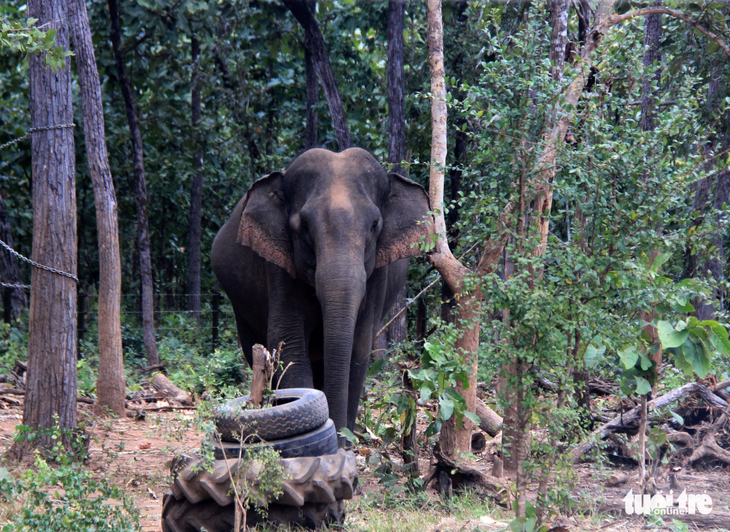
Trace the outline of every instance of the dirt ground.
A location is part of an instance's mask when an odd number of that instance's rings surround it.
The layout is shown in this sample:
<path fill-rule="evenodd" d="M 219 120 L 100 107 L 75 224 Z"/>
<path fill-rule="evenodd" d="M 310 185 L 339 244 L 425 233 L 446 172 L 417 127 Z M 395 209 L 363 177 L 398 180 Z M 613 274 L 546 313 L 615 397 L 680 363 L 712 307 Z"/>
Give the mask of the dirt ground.
<path fill-rule="evenodd" d="M 199 445 L 202 436 L 194 426 L 195 411 L 183 411 L 147 414 L 146 419 L 139 421 L 128 419 L 98 420 L 91 415 L 88 405 L 79 406 L 79 420 L 87 424 L 87 431 L 91 438 L 89 467 L 97 474 L 125 488 L 134 498 L 136 507 L 140 510 L 142 530 L 146 532 L 157 532 L 161 530 L 160 522 L 163 494 L 169 490 L 169 462 L 176 451 L 191 452 Z M 592 464 L 581 464 L 576 470 L 578 481 L 575 492 L 576 502 L 583 501 L 583 507 L 592 513 L 589 517 L 570 517 L 552 518 L 551 525 L 561 532 L 566 529 L 571 532 L 588 531 L 630 532 L 648 530 L 683 530 L 672 526 L 648 526 L 646 518 L 625 515 L 623 499 L 631 486 L 612 488 L 606 486 L 604 480 L 618 469 L 598 469 Z M 730 515 L 730 476 L 727 469 L 717 468 L 703 471 L 683 470 L 676 472 L 681 487 L 689 493 L 711 495 L 714 511 L 709 516 Z M 475 515 L 473 519 L 445 518 L 432 527 L 432 531 L 504 530 L 509 514 L 504 513 L 501 519 Z M 0 410 L 0 454 L 4 455 L 12 443 L 13 431 L 22 418 L 22 409 L 17 405 Z M 364 457 L 372 452 L 369 448 L 355 448 L 362 469 L 360 481 L 364 494 L 384 489 L 366 465 Z M 686 530 L 730 530 L 727 526 L 716 526 L 685 515 Z M 493 458 L 486 454 L 478 457 L 477 467 L 485 472 L 491 472 Z M 658 489 L 669 490 L 669 478 L 659 475 Z M 428 456 L 424 455 L 420 461 L 422 474 L 428 470 Z M 438 497 L 434 490 L 430 490 L 433 497 Z"/>

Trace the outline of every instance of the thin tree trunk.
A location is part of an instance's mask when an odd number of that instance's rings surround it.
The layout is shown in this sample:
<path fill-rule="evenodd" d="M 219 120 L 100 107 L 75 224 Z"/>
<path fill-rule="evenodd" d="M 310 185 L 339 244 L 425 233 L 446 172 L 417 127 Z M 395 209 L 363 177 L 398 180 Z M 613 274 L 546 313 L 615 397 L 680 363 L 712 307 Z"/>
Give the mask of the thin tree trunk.
<path fill-rule="evenodd" d="M 5 321 L 8 322 L 19 319 L 22 311 L 28 304 L 25 289 L 19 288 L 0 287 L 0 291 L 3 295 L 5 309 Z M 17 258 L 4 248 L 0 248 L 0 282 L 8 284 L 21 284 L 21 278 Z M 14 244 L 5 206 L 1 196 L 0 197 L 0 239 L 12 248 Z"/>
<path fill-rule="evenodd" d="M 117 0 L 108 0 L 111 23 L 111 37 L 119 84 L 124 99 L 133 150 L 133 169 L 135 181 L 135 189 L 138 232 L 138 244 L 140 260 L 140 274 L 142 297 L 142 317 L 145 349 L 147 354 L 148 367 L 159 363 L 159 359 L 154 330 L 154 316 L 153 285 L 150 247 L 148 229 L 147 202 L 146 182 L 143 155 L 143 145 L 136 108 L 134 103 L 132 85 L 127 75 L 124 55 L 121 49 L 121 39 L 120 16 Z"/>
<path fill-rule="evenodd" d="M 284 5 L 290 10 L 305 31 L 305 44 L 310 51 L 329 107 L 332 123 L 336 136 L 339 149 L 341 151 L 351 146 L 350 132 L 344 110 L 331 67 L 324 39 L 314 14 L 310 11 L 305 0 L 283 0 Z"/>
<path fill-rule="evenodd" d="M 388 83 L 388 119 L 389 151 L 388 160 L 392 165 L 392 171 L 396 173 L 402 173 L 402 163 L 405 159 L 406 142 L 405 129 L 404 62 L 403 34 L 404 26 L 404 0 L 388 0 L 388 26 L 387 30 L 388 50 L 388 63 L 387 67 Z"/>
<path fill-rule="evenodd" d="M 578 16 L 579 25 L 578 34 L 578 39 L 581 47 L 585 44 L 587 35 L 591 25 L 591 0 L 578 0 L 577 3 L 576 8 Z"/>
<path fill-rule="evenodd" d="M 305 149 L 309 149 L 317 147 L 318 141 L 318 118 L 317 107 L 319 99 L 319 86 L 317 78 L 315 62 L 313 55 L 308 46 L 305 46 L 305 66 L 306 88 L 306 117 L 305 140 Z M 308 2 L 309 11 L 313 11 L 315 2 Z"/>
<path fill-rule="evenodd" d="M 85 144 L 95 201 L 99 255 L 98 333 L 99 337 L 99 362 L 96 411 L 100 415 L 106 410 L 118 416 L 125 416 L 125 383 L 121 329 L 121 261 L 118 228 L 116 195 L 108 160 L 100 85 L 86 7 L 84 0 L 69 0 L 69 18 L 82 97 L 84 124 Z"/>
<path fill-rule="evenodd" d="M 193 155 L 195 171 L 193 177 L 190 198 L 189 241 L 189 310 L 193 315 L 197 326 L 200 327 L 201 292 L 201 227 L 203 183 L 204 185 L 202 146 L 202 138 L 198 131 L 202 115 L 201 102 L 201 86 L 199 58 L 200 48 L 197 37 L 193 35 L 191 39 L 192 79 L 192 94 L 191 101 L 192 123 L 195 149 Z"/>
<path fill-rule="evenodd" d="M 705 275 L 711 275 L 714 285 L 711 300 L 702 302 L 697 310 L 697 315 L 700 320 L 712 319 L 716 310 L 714 303 L 715 299 L 719 300 L 723 309 L 724 292 L 716 284 L 724 280 L 725 255 L 724 250 L 724 236 L 728 225 L 722 210 L 724 205 L 727 205 L 730 198 L 730 170 L 724 169 L 718 173 L 713 205 L 713 209 L 716 214 L 715 225 L 716 230 L 712 236 L 712 247 L 713 251 L 701 273 Z M 727 143 L 723 148 L 727 150 Z"/>
<path fill-rule="evenodd" d="M 481 294 L 474 295 L 464 293 L 463 284 L 469 272 L 453 255 L 448 244 L 444 211 L 444 177 L 447 148 L 447 112 L 444 62 L 442 9 L 440 0 L 427 0 L 428 42 L 432 100 L 431 105 L 431 119 L 432 133 L 429 193 L 435 221 L 435 232 L 438 236 L 435 252 L 430 255 L 430 259 L 437 268 L 453 293 L 460 296 L 455 310 L 458 318 L 462 323 L 462 334 L 457 341 L 457 351 L 466 353 L 464 363 L 470 370 L 469 382 L 462 383 L 456 388 L 466 401 L 468 411 L 474 412 L 476 400 L 476 379 L 479 324 L 478 318 L 481 310 Z M 453 416 L 442 425 L 439 443 L 442 455 L 452 459 L 470 450 L 471 434 L 474 424 L 467 419 L 457 420 Z"/>
<path fill-rule="evenodd" d="M 551 70 L 551 75 L 553 79 L 559 81 L 563 79 L 563 73 L 565 60 L 566 48 L 568 41 L 567 36 L 568 18 L 568 14 L 570 3 L 568 0 L 551 0 L 550 7 L 550 24 L 552 29 L 550 50 Z"/>
<path fill-rule="evenodd" d="M 388 26 L 387 30 L 388 52 L 387 74 L 388 78 L 388 136 L 389 144 L 388 161 L 392 166 L 392 172 L 402 174 L 404 170 L 402 163 L 406 157 L 405 114 L 404 78 L 404 53 L 403 40 L 404 18 L 404 0 L 389 0 L 388 7 Z M 391 325 L 384 340 L 385 346 L 391 343 L 401 343 L 407 338 L 407 326 L 406 313 L 403 313 L 398 320 Z M 406 304 L 406 287 L 404 286 L 398 295 L 396 301 L 389 312 L 389 316 L 395 316 Z"/>
<path fill-rule="evenodd" d="M 654 117 L 658 90 L 653 87 L 660 82 L 661 76 L 661 71 L 657 64 L 662 60 L 659 52 L 662 30 L 660 14 L 653 14 L 646 17 L 643 62 L 645 72 L 642 82 L 642 97 L 641 104 L 642 112 L 640 124 L 642 131 L 647 132 L 653 131 L 656 127 Z M 655 327 L 650 324 L 654 321 L 655 313 L 653 309 L 642 312 L 642 318 L 647 324 L 644 329 L 652 344 L 658 345 L 658 333 Z M 662 362 L 662 351 L 659 346 L 656 351 L 651 353 L 651 357 L 656 366 L 658 372 Z M 654 261 L 659 254 L 659 250 L 651 250 L 649 258 L 649 267 L 651 267 Z M 645 73 L 656 64 L 656 68 L 653 78 Z M 645 171 L 644 180 L 648 178 L 648 167 Z M 657 0 L 655 6 L 661 6 L 661 0 Z M 642 461 L 645 455 L 640 455 Z"/>
<path fill-rule="evenodd" d="M 306 115 L 305 138 L 305 149 L 309 149 L 317 147 L 318 141 L 318 118 L 317 107 L 319 99 L 319 87 L 313 57 L 309 49 L 305 48 L 305 65 L 306 87 Z"/>
<path fill-rule="evenodd" d="M 32 272 L 31 287 L 30 324 L 28 343 L 28 367 L 23 425 L 32 429 L 49 429 L 55 425 L 62 429 L 73 429 L 76 425 L 76 350 L 77 284 L 71 278 L 34 267 Z M 32 133 L 33 237 L 32 257 L 35 261 L 72 275 L 76 275 L 77 245 L 74 138 L 72 129 L 64 128 Z M 66 58 L 64 66 L 55 72 L 46 66 L 41 55 L 30 55 L 30 94 L 31 126 L 35 128 L 73 123 L 70 58 Z M 59 0 L 30 0 L 28 4 L 28 16 L 37 19 L 39 25 L 56 29 L 56 46 L 69 50 L 66 2 Z M 52 446 L 51 431 L 39 430 L 37 439 L 15 443 L 14 454 L 17 459 L 23 459 L 32 448 Z M 64 436 L 63 443 L 68 446 L 68 438 Z"/>

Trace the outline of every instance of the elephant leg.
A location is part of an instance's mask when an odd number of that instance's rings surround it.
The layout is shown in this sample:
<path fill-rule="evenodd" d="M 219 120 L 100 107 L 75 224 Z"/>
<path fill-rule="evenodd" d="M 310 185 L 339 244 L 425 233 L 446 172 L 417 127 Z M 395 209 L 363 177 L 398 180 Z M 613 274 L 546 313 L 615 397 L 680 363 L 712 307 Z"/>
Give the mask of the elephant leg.
<path fill-rule="evenodd" d="M 272 352 L 283 343 L 281 351 L 281 363 L 273 382 L 278 383 L 280 388 L 313 388 L 312 370 L 308 356 L 308 328 L 312 305 L 304 288 L 279 267 L 272 264 L 267 268 L 267 279 L 269 287 L 269 315 L 267 337 L 267 348 Z"/>

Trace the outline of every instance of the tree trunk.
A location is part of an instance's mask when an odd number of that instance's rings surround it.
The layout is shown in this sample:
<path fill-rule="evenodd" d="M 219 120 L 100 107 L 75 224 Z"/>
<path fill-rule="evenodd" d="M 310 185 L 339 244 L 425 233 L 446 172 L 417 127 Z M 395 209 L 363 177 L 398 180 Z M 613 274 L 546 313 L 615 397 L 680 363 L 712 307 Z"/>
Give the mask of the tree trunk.
<path fill-rule="evenodd" d="M 656 128 L 654 117 L 658 89 L 653 88 L 654 84 L 658 84 L 661 78 L 661 71 L 658 66 L 661 57 L 659 51 L 662 31 L 660 14 L 654 14 L 646 17 L 643 62 L 645 71 L 642 82 L 642 97 L 641 104 L 642 112 L 640 124 L 642 131 L 649 132 Z M 654 309 L 643 311 L 641 318 L 649 324 L 643 329 L 649 337 L 652 344 L 657 344 L 658 333 L 655 327 L 651 324 L 654 320 L 655 314 Z M 660 346 L 650 355 L 656 366 L 657 373 L 662 363 L 662 352 Z M 659 250 L 651 250 L 649 258 L 649 266 L 651 267 L 654 261 L 659 254 Z M 656 62 L 657 66 L 654 77 L 649 77 L 645 72 L 653 67 Z M 655 6 L 661 5 L 661 0 L 656 0 Z M 645 180 L 648 176 L 649 170 L 645 169 Z M 644 455 L 640 454 L 640 460 L 644 461 Z"/>
<path fill-rule="evenodd" d="M 481 294 L 474 295 L 464 293 L 463 284 L 469 272 L 453 255 L 448 244 L 444 211 L 444 177 L 447 148 L 447 112 L 443 44 L 443 29 L 441 0 L 427 0 L 427 6 L 429 59 L 432 97 L 431 110 L 432 136 L 429 193 L 435 221 L 435 232 L 438 236 L 435 252 L 429 258 L 439 271 L 453 293 L 459 297 L 455 311 L 461 323 L 462 334 L 457 343 L 457 352 L 461 347 L 466 354 L 464 364 L 470 368 L 469 382 L 462 383 L 456 389 L 466 400 L 468 412 L 475 412 L 478 335 L 479 329 L 478 319 L 481 309 Z M 441 454 L 452 459 L 470 451 L 473 423 L 467 419 L 457 421 L 454 415 L 442 425 L 439 442 Z"/>
<path fill-rule="evenodd" d="M 720 300 L 721 308 L 724 298 L 724 291 L 716 284 L 724 280 L 725 255 L 724 250 L 724 235 L 727 227 L 724 214 L 722 210 L 730 198 L 730 171 L 726 168 L 718 172 L 713 205 L 716 218 L 715 228 L 717 229 L 712 236 L 712 254 L 708 259 L 702 273 L 707 276 L 711 275 L 714 284 L 711 300 L 702 302 L 697 310 L 698 319 L 703 320 L 712 319 L 715 312 L 714 299 Z M 727 151 L 728 143 L 722 148 Z"/>
<path fill-rule="evenodd" d="M 125 411 L 125 381 L 121 329 L 121 261 L 118 228 L 116 195 L 108 160 L 100 85 L 86 7 L 84 0 L 69 0 L 69 18 L 82 97 L 86 153 L 93 185 L 95 201 L 100 268 L 98 306 L 99 362 L 96 413 L 101 414 L 105 410 L 123 418 Z"/>
<path fill-rule="evenodd" d="M 27 308 L 27 299 L 24 288 L 12 288 L 0 286 L 0 291 L 3 295 L 4 308 L 5 312 L 5 321 L 10 322 L 19 319 L 22 309 Z M 0 248 L 0 282 L 13 285 L 21 284 L 21 279 L 18 264 L 16 257 L 4 248 Z M 0 197 L 0 239 L 12 248 L 14 244 L 9 223 L 7 217 L 7 212 L 1 196 Z"/>
<path fill-rule="evenodd" d="M 404 0 L 388 0 L 388 26 L 387 30 L 388 50 L 388 64 L 387 68 L 388 82 L 388 127 L 389 149 L 388 161 L 392 166 L 392 171 L 396 173 L 402 173 L 402 163 L 405 159 L 406 140 L 405 131 L 404 61 L 403 35 L 404 27 Z"/>
<path fill-rule="evenodd" d="M 121 39 L 120 16 L 117 0 L 108 0 L 111 23 L 111 37 L 119 84 L 124 99 L 133 150 L 133 169 L 135 180 L 135 188 L 139 255 L 140 259 L 140 274 L 142 298 L 142 317 L 145 349 L 147 354 L 148 367 L 159 363 L 159 359 L 154 330 L 154 318 L 153 285 L 150 246 L 148 232 L 147 197 L 143 155 L 143 145 L 136 108 L 134 103 L 132 85 L 127 75 L 124 55 L 121 49 Z"/>
<path fill-rule="evenodd" d="M 203 183 L 204 185 L 202 146 L 202 138 L 198 131 L 202 115 L 201 102 L 201 85 L 199 60 L 200 48 L 197 36 L 191 36 L 192 77 L 192 91 L 191 100 L 192 124 L 195 148 L 193 155 L 195 172 L 193 176 L 190 199 L 189 238 L 189 281 L 188 285 L 189 295 L 189 311 L 193 314 L 197 327 L 200 328 L 201 290 L 201 227 Z"/>
<path fill-rule="evenodd" d="M 551 0 L 550 5 L 550 24 L 552 29 L 550 50 L 551 70 L 551 75 L 553 79 L 559 81 L 563 79 L 563 73 L 565 60 L 566 48 L 568 41 L 567 37 L 569 2 L 568 0 Z"/>
<path fill-rule="evenodd" d="M 318 141 L 318 118 L 317 107 L 319 99 L 319 87 L 313 55 L 308 46 L 305 46 L 305 66 L 306 88 L 306 118 L 305 141 L 305 149 L 309 149 L 317 147 Z M 314 11 L 314 2 L 310 1 L 308 5 L 310 11 Z"/>
<path fill-rule="evenodd" d="M 345 113 L 341 101 L 340 95 L 335 82 L 323 36 L 314 15 L 309 9 L 305 0 L 282 0 L 285 5 L 295 17 L 305 31 L 305 45 L 310 50 L 330 111 L 332 123 L 336 136 L 339 149 L 341 151 L 351 146 L 350 133 Z"/>
<path fill-rule="evenodd" d="M 49 447 L 54 443 L 48 430 L 55 425 L 62 429 L 73 429 L 76 425 L 76 313 L 77 283 L 69 277 L 34 267 L 32 272 L 31 287 L 30 324 L 28 343 L 28 367 L 23 424 L 32 429 L 41 429 L 36 440 L 15 443 L 14 456 L 22 460 L 33 447 Z M 77 268 L 77 249 L 74 140 L 72 128 L 64 128 L 32 133 L 33 241 L 32 257 L 35 261 L 75 276 Z M 30 92 L 31 126 L 35 128 L 73 123 L 70 58 L 66 58 L 64 66 L 55 72 L 46 66 L 41 55 L 30 55 Z M 59 0 L 30 0 L 28 4 L 28 16 L 37 19 L 39 26 L 48 25 L 57 30 L 56 46 L 69 50 L 66 2 Z M 65 435 L 62 442 L 68 447 L 69 440 Z"/>

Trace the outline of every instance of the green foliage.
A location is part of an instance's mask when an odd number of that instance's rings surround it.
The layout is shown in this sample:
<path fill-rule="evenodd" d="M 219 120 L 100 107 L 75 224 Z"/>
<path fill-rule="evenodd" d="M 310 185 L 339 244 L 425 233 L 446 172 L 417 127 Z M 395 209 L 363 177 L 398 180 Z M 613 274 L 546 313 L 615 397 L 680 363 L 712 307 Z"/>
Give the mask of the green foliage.
<path fill-rule="evenodd" d="M 32 532 L 40 530 L 51 532 L 87 532 L 91 530 L 99 532 L 135 532 L 141 530 L 139 523 L 139 512 L 134 507 L 131 499 L 122 489 L 112 486 L 105 481 L 94 479 L 92 473 L 76 462 L 60 459 L 61 465 L 53 467 L 37 454 L 34 465 L 17 480 L 0 475 L 0 496 L 23 500 L 21 510 L 14 514 L 10 521 L 1 528 L 2 532 Z"/>
<path fill-rule="evenodd" d="M 0 322 L 0 366 L 4 372 L 13 370 L 15 365 L 16 360 L 25 360 L 27 356 L 27 333 L 10 324 L 4 322 Z"/>
<path fill-rule="evenodd" d="M 49 67 L 56 70 L 64 66 L 66 57 L 74 55 L 69 51 L 64 51 L 62 47 L 55 46 L 57 30 L 53 28 L 44 30 L 35 26 L 37 19 L 28 18 L 24 25 L 22 21 L 5 18 L 1 13 L 7 12 L 17 15 L 20 11 L 8 6 L 4 6 L 0 7 L 0 51 L 6 50 L 23 54 L 27 58 L 27 54 L 43 54 L 44 60 Z"/>
<path fill-rule="evenodd" d="M 439 335 L 431 338 L 424 343 L 424 349 L 421 358 L 421 367 L 415 370 L 409 370 L 409 376 L 415 389 L 419 392 L 421 401 L 426 402 L 433 398 L 438 400 L 439 406 L 437 415 L 426 430 L 425 435 L 429 437 L 439 432 L 444 421 L 456 415 L 457 426 L 461 427 L 465 416 L 478 424 L 480 420 L 472 413 L 468 412 L 465 398 L 454 388 L 458 385 L 468 386 L 468 369 L 464 363 L 463 356 L 456 347 L 456 341 L 461 333 L 455 324 L 442 326 L 439 331 Z"/>
<path fill-rule="evenodd" d="M 46 440 L 50 442 L 50 446 L 39 450 L 43 458 L 61 465 L 69 465 L 75 462 L 81 463 L 88 459 L 88 451 L 89 441 L 83 424 L 79 424 L 73 429 L 61 428 L 58 423 L 58 415 L 54 414 L 54 425 L 49 428 L 40 427 L 34 428 L 21 424 L 17 425 L 15 429 L 14 442 L 18 443 L 26 441 L 31 442 L 38 440 Z"/>

